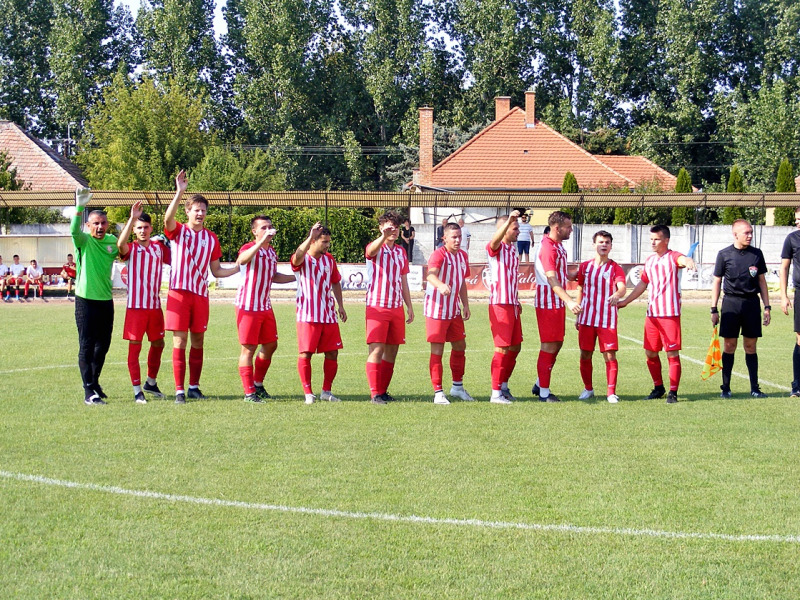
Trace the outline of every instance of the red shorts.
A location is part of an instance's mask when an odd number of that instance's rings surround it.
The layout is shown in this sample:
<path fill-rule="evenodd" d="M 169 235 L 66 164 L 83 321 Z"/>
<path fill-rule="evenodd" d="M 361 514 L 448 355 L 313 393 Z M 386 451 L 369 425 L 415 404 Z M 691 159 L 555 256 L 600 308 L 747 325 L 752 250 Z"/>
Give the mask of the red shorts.
<path fill-rule="evenodd" d="M 170 331 L 190 331 L 194 333 L 206 332 L 209 319 L 209 298 L 184 290 L 169 290 L 166 305 L 166 329 Z"/>
<path fill-rule="evenodd" d="M 437 319 L 426 316 L 426 323 L 427 341 L 431 343 L 438 343 L 453 342 L 463 340 L 466 336 L 463 317 L 460 315 L 452 319 Z"/>
<path fill-rule="evenodd" d="M 8 285 L 19 285 L 23 283 L 24 283 L 24 279 L 22 277 L 16 278 L 12 276 L 10 276 L 7 280 Z"/>
<path fill-rule="evenodd" d="M 563 342 L 565 337 L 565 321 L 566 307 L 563 306 L 559 308 L 541 308 L 537 307 L 535 310 L 536 314 L 540 340 L 541 343 Z"/>
<path fill-rule="evenodd" d="M 601 352 L 618 351 L 618 335 L 616 329 L 597 327 L 586 325 L 579 325 L 578 330 L 578 338 L 580 350 L 590 352 L 595 349 L 595 342 L 599 339 L 599 348 Z"/>
<path fill-rule="evenodd" d="M 319 323 L 297 322 L 297 330 L 298 348 L 300 353 L 322 353 L 341 349 L 343 346 L 338 323 Z"/>
<path fill-rule="evenodd" d="M 681 331 L 680 316 L 675 317 L 645 317 L 644 340 L 643 346 L 645 350 L 657 352 L 663 349 L 667 351 L 674 351 L 681 350 Z"/>
<path fill-rule="evenodd" d="M 130 341 L 136 341 L 141 342 L 144 338 L 145 332 L 149 341 L 164 339 L 165 333 L 164 318 L 162 310 L 160 309 L 126 309 L 123 334 L 123 339 Z"/>
<path fill-rule="evenodd" d="M 278 340 L 277 328 L 274 313 L 272 309 L 261 311 L 249 311 L 236 308 L 236 314 L 239 343 L 245 345 L 249 345 L 270 344 Z"/>
<path fill-rule="evenodd" d="M 521 317 L 521 310 L 520 306 L 503 304 L 489 304 L 489 317 L 491 330 L 495 347 L 504 347 L 515 346 L 521 344 L 523 340 Z"/>
<path fill-rule="evenodd" d="M 398 345 L 405 344 L 405 315 L 403 307 L 391 308 L 381 308 L 368 306 L 366 309 L 366 341 L 368 344 L 373 343 L 379 343 L 391 345 Z"/>

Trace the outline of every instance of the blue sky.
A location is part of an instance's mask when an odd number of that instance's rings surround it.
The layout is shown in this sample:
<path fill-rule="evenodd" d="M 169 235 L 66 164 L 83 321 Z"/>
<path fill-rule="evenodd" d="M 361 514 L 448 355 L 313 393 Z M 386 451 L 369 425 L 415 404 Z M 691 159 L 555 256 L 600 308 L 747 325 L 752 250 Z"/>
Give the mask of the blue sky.
<path fill-rule="evenodd" d="M 227 0 L 215 0 L 216 7 L 215 11 L 214 26 L 217 36 L 221 35 L 227 32 L 227 28 L 222 13 L 222 8 Z M 120 4 L 128 6 L 135 18 L 142 0 L 116 0 L 115 4 Z"/>

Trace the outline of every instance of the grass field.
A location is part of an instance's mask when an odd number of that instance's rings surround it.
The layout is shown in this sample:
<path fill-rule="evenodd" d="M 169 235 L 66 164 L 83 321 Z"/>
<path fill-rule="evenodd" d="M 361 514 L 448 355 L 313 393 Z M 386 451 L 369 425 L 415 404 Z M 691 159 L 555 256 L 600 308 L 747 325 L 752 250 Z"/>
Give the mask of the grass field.
<path fill-rule="evenodd" d="M 679 405 L 640 400 L 652 387 L 640 345 L 643 305 L 628 307 L 621 316 L 619 405 L 574 400 L 581 389 L 575 335 L 572 330 L 554 371 L 553 389 L 566 401 L 556 405 L 530 401 L 538 345 L 532 307 L 524 312 L 526 342 L 510 386 L 520 401 L 511 406 L 488 405 L 491 346 L 485 305 L 478 305 L 469 324 L 466 386 L 479 402 L 434 407 L 427 370 L 428 352 L 421 320 L 410 327 L 391 390 L 402 401 L 385 406 L 370 405 L 366 388 L 363 305 L 350 303 L 335 391 L 343 403 L 304 405 L 297 375 L 292 304 L 276 305 L 281 342 L 266 384 L 275 399 L 262 406 L 244 403 L 236 366 L 238 352 L 232 306 L 213 303 L 202 386 L 210 400 L 177 406 L 169 399 L 134 405 L 126 368 L 126 346 L 120 338 L 123 310 L 118 304 L 115 338 L 102 381 L 110 397 L 107 407 L 84 407 L 76 364 L 77 340 L 71 303 L 0 306 L 5 325 L 0 346 L 0 588 L 3 598 L 795 598 L 800 590 L 799 401 L 788 398 L 793 337 L 790 318 L 778 313 L 759 346 L 765 401 L 747 398 L 748 381 L 734 376 L 732 401 L 718 398 L 720 375 L 702 383 L 698 373 L 711 335 L 706 304 L 685 307 L 683 379 Z M 604 390 L 604 369 L 595 356 L 595 390 Z M 171 393 L 171 364 L 167 361 L 158 382 Z M 321 380 L 321 358 L 314 361 L 316 392 Z M 747 374 L 740 349 L 734 371 Z"/>

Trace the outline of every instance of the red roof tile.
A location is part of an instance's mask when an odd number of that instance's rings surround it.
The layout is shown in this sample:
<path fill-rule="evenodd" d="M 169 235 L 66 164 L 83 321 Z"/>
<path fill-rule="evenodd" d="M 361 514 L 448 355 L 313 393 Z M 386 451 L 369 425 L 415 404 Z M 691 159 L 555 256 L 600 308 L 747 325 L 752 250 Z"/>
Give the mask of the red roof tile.
<path fill-rule="evenodd" d="M 86 187 L 88 183 L 76 165 L 24 130 L 13 122 L 0 120 L 0 151 L 5 152 L 10 160 L 12 168 L 16 169 L 17 177 L 24 185 L 24 189 L 35 191 L 71 191 L 78 187 Z"/>
<path fill-rule="evenodd" d="M 652 182 L 650 181 L 657 180 L 661 187 L 661 191 L 674 191 L 677 180 L 677 177 L 671 174 L 644 157 L 640 156 L 596 155 L 596 157 L 608 166 L 638 184 Z"/>

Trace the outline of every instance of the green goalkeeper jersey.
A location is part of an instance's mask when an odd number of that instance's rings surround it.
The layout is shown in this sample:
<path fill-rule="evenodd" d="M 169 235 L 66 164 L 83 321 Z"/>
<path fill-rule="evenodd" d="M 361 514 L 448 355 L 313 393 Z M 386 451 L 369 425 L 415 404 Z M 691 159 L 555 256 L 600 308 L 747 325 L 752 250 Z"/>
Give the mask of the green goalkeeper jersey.
<path fill-rule="evenodd" d="M 102 240 L 96 238 L 82 231 L 82 210 L 76 210 L 76 214 L 71 218 L 70 229 L 73 240 L 77 270 L 75 295 L 90 300 L 112 300 L 112 266 L 118 254 L 117 238 L 107 233 Z"/>

